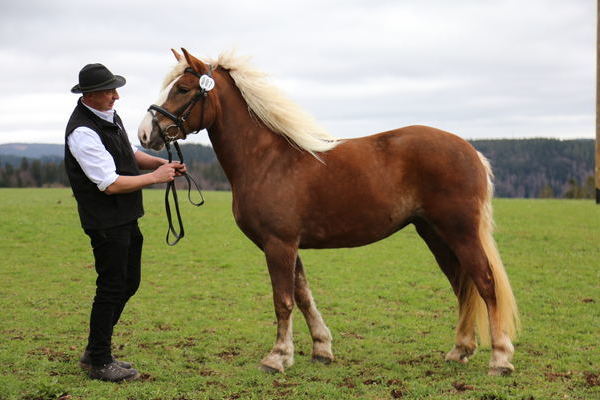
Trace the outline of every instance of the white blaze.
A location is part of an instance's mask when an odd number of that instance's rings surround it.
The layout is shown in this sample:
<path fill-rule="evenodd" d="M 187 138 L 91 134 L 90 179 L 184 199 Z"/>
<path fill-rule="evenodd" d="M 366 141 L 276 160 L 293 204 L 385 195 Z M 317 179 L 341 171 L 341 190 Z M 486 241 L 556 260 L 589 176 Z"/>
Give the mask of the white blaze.
<path fill-rule="evenodd" d="M 153 127 L 152 124 L 152 114 L 148 110 L 144 116 L 138 128 L 138 137 L 141 143 L 143 144 L 148 142 L 151 136 Z M 158 98 L 154 104 L 162 106 L 167 99 L 169 93 L 171 89 L 177 81 L 181 76 L 181 75 L 177 77 L 168 85 L 161 91 Z"/>

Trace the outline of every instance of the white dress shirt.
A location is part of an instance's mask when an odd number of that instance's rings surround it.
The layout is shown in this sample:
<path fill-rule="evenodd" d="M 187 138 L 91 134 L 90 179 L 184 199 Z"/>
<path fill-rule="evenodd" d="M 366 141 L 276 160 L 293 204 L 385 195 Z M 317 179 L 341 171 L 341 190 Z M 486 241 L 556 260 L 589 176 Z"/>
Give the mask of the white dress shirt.
<path fill-rule="evenodd" d="M 118 176 L 113 158 L 102 143 L 98 134 L 90 128 L 81 125 L 72 131 L 67 140 L 70 151 L 81 167 L 86 176 L 95 183 L 100 191 L 104 191 L 109 186 L 117 180 Z M 90 107 L 82 102 L 82 104 L 92 111 L 97 116 L 109 122 L 114 123 L 114 110 L 104 111 L 100 111 Z M 137 151 L 136 147 L 132 145 L 133 153 Z"/>

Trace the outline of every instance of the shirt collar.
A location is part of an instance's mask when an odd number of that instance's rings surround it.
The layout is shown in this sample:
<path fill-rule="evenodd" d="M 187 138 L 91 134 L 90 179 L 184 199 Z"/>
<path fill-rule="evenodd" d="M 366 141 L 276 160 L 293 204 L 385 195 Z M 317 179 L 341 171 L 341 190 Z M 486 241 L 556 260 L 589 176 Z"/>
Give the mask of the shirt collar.
<path fill-rule="evenodd" d="M 111 109 L 107 111 L 101 111 L 93 108 L 89 106 L 82 101 L 81 103 L 96 115 L 100 118 L 108 122 L 113 123 L 114 123 L 114 118 L 115 110 Z"/>

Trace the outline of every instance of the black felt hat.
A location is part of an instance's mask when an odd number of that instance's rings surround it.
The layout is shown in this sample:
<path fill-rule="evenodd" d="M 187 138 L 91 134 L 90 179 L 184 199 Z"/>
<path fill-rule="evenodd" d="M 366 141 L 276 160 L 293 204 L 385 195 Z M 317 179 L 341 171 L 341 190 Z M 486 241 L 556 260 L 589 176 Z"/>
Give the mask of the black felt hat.
<path fill-rule="evenodd" d="M 98 91 L 102 90 L 113 89 L 124 86 L 126 82 L 125 78 L 121 76 L 112 74 L 105 66 L 99 63 L 89 64 L 83 67 L 79 73 L 79 83 L 71 89 L 71 93 L 81 93 Z"/>

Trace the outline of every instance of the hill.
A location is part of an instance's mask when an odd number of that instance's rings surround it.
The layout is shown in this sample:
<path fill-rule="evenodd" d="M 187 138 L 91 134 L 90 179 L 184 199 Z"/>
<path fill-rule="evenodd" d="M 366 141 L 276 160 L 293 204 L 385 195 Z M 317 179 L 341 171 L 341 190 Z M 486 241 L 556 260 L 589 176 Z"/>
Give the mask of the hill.
<path fill-rule="evenodd" d="M 495 188 L 497 197 L 515 197 L 524 198 L 547 197 L 593 197 L 594 151 L 594 140 L 589 139 L 571 140 L 540 139 L 502 140 L 474 140 L 470 143 L 490 160 L 495 176 Z M 586 191 L 590 192 L 584 194 L 577 191 Z"/>
<path fill-rule="evenodd" d="M 12 156 L 19 159 L 24 157 L 36 159 L 45 157 L 49 158 L 54 157 L 59 157 L 62 159 L 64 152 L 64 145 L 60 144 L 22 143 L 12 143 L 8 144 L 0 144 L 0 159 L 4 160 L 4 156 Z"/>
<path fill-rule="evenodd" d="M 496 196 L 528 198 L 543 197 L 593 197 L 594 141 L 590 139 L 568 140 L 544 139 L 526 139 L 514 140 L 500 139 L 498 140 L 472 140 L 471 143 L 490 160 L 495 174 Z M 1 144 L 0 149 L 0 187 L 31 187 L 68 185 L 62 162 L 63 146 L 56 144 Z M 213 190 L 229 190 L 229 185 L 211 147 L 198 144 L 182 144 L 182 149 L 191 174 L 197 178 L 204 189 Z M 166 158 L 166 151 L 161 152 L 147 151 L 148 153 L 161 156 Z"/>

